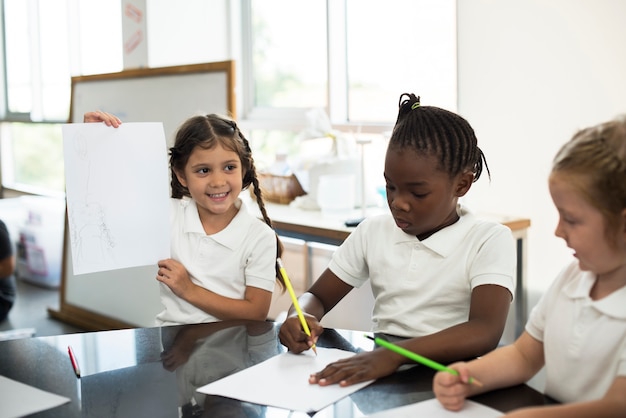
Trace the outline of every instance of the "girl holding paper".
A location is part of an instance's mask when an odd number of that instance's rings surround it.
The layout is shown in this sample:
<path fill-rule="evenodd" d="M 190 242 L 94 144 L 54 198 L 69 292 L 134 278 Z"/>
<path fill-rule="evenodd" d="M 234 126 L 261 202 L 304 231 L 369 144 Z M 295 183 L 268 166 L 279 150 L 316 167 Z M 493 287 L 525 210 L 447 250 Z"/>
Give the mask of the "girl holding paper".
<path fill-rule="evenodd" d="M 276 280 L 283 284 L 276 262 L 283 249 L 266 212 L 249 143 L 234 121 L 214 114 L 191 117 L 180 126 L 176 134 L 174 146 L 170 150 L 171 187 L 172 191 L 170 222 L 171 234 L 171 258 L 159 261 L 157 279 L 161 285 L 161 300 L 166 308 L 156 317 L 158 325 L 211 322 L 230 319 L 266 320 Z M 248 211 L 239 197 L 240 193 L 250 185 L 254 186 L 255 197 L 264 221 L 258 219 Z M 109 126 L 119 127 L 122 121 L 107 112 L 89 112 L 84 115 L 84 122 L 103 122 Z"/>

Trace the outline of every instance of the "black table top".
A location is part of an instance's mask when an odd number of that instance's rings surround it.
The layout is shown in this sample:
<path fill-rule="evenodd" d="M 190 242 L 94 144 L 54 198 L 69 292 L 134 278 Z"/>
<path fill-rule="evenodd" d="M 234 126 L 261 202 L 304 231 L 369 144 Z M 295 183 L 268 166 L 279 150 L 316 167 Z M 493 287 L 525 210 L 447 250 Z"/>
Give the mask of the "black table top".
<path fill-rule="evenodd" d="M 286 351 L 277 339 L 279 323 L 266 322 L 224 321 L 219 323 L 92 332 L 6 341 L 0 342 L 0 375 L 69 398 L 72 402 L 34 415 L 38 417 L 224 417 L 307 417 L 306 413 L 294 412 L 198 393 L 197 388 Z M 390 376 L 382 378 L 314 415 L 320 417 L 360 417 L 380 411 L 432 398 L 432 370 L 422 366 L 404 368 Z M 478 396 L 474 400 L 504 412 L 524 406 L 550 403 L 547 398 L 527 385 L 521 385 Z M 318 341 L 318 347 L 337 348 L 355 352 L 374 349 L 374 344 L 359 331 L 326 329 Z M 81 379 L 75 376 L 68 354 L 68 346 L 72 346 L 81 370 Z"/>

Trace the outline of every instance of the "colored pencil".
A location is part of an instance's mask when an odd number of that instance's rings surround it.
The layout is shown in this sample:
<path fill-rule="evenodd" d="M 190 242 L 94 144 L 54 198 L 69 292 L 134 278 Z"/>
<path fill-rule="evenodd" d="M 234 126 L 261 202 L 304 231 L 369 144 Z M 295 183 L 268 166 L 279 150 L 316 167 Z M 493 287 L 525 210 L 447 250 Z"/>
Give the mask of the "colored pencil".
<path fill-rule="evenodd" d="M 368 338 L 374 341 L 378 345 L 404 356 L 418 363 L 439 371 L 445 371 L 458 376 L 458 372 L 457 371 L 425 357 L 397 345 L 378 337 L 372 337 L 368 335 L 364 335 Z M 474 384 L 483 387 L 482 383 L 475 378 L 471 377 L 469 380 L 469 384 Z"/>
<path fill-rule="evenodd" d="M 277 257 L 277 262 L 279 269 L 291 298 L 299 319 L 301 323 L 303 329 L 307 336 L 311 337 L 311 333 L 298 302 L 298 300 L 293 289 L 291 282 L 287 274 L 281 259 Z M 312 348 L 317 356 L 317 351 L 314 343 L 311 348 Z"/>

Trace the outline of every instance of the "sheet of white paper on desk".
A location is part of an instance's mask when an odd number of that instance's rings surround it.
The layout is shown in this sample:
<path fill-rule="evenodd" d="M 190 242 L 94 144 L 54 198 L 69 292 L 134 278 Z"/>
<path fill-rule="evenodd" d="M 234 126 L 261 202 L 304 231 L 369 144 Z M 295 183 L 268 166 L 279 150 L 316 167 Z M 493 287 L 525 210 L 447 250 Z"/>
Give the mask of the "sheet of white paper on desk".
<path fill-rule="evenodd" d="M 169 177 L 166 142 L 162 123 L 126 123 L 117 128 L 107 127 L 102 123 L 64 124 L 62 128 L 64 147 L 66 190 L 73 274 L 81 274 L 139 266 L 154 265 L 161 259 L 169 258 L 170 245 L 169 232 Z"/>
<path fill-rule="evenodd" d="M 456 418 L 460 417 L 467 418 L 493 418 L 500 417 L 504 414 L 499 411 L 481 404 L 474 402 L 470 400 L 466 400 L 463 409 L 457 412 L 446 410 L 436 398 L 386 410 L 366 416 L 370 418 L 410 418 L 417 417 L 442 418 Z"/>
<path fill-rule="evenodd" d="M 320 371 L 328 364 L 337 360 L 352 356 L 356 353 L 335 349 L 317 347 L 317 357 L 310 350 L 305 353 L 297 355 L 288 352 L 271 358 L 263 362 L 199 388 L 199 392 L 211 395 L 218 395 L 253 403 L 287 409 L 292 411 L 315 412 L 347 396 L 368 385 L 371 381 L 344 387 L 337 385 L 321 386 L 307 382 L 310 374 Z"/>
<path fill-rule="evenodd" d="M 12 418 L 25 416 L 50 409 L 64 404 L 71 401 L 69 398 L 57 395 L 16 381 L 0 375 L 0 418 Z"/>

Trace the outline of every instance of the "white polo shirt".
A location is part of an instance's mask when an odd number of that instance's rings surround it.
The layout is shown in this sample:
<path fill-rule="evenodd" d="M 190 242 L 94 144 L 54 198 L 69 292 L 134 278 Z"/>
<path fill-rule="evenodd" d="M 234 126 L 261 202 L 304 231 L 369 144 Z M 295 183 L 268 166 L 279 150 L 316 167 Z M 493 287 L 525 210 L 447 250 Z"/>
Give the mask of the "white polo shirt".
<path fill-rule="evenodd" d="M 508 288 L 513 299 L 515 287 L 516 249 L 511 230 L 502 224 L 479 219 L 459 206 L 459 220 L 422 241 L 398 228 L 390 214 L 367 218 L 355 229 L 334 254 L 329 265 L 330 270 L 350 286 L 361 287 L 369 277 L 375 299 L 371 330 L 402 337 L 416 337 L 431 334 L 468 320 L 472 289 L 480 285 L 493 284 Z"/>
<path fill-rule="evenodd" d="M 626 375 L 626 286 L 599 300 L 593 301 L 589 296 L 596 277 L 592 272 L 580 270 L 578 260 L 575 260 L 563 269 L 532 311 L 525 329 L 532 336 L 544 344 L 546 379 L 545 393 L 562 403 L 600 399 L 604 396 L 616 377 Z"/>
<path fill-rule="evenodd" d="M 276 240 L 275 233 L 267 224 L 250 214 L 241 200 L 236 201 L 239 211 L 228 226 L 217 234 L 207 235 L 204 231 L 198 213 L 195 201 L 185 198 L 183 199 L 171 199 L 171 257 L 184 265 L 194 283 L 223 296 L 236 299 L 243 299 L 246 287 L 250 286 L 273 292 L 275 284 Z M 157 315 L 157 324 L 162 325 L 209 322 L 220 320 L 178 297 L 164 283 L 159 283 L 162 302 L 165 309 Z"/>

